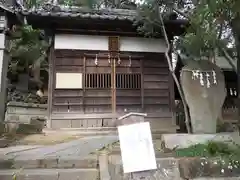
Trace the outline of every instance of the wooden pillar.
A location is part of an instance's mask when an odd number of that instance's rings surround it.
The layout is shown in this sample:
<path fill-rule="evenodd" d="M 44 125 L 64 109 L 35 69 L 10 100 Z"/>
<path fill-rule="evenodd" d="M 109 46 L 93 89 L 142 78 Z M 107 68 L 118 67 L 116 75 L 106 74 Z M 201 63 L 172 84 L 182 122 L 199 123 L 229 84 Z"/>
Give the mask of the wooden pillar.
<path fill-rule="evenodd" d="M 143 113 L 145 111 L 144 102 L 144 63 L 142 58 L 140 61 L 141 75 L 141 107 Z"/>
<path fill-rule="evenodd" d="M 47 113 L 48 111 L 47 124 L 47 128 L 52 128 L 52 103 L 53 99 L 54 83 L 54 51 L 54 37 L 52 33 L 47 31 L 46 30 L 46 34 L 51 38 L 52 38 L 50 42 L 51 42 L 50 48 L 48 56 L 48 65 L 49 63 L 48 76 L 48 106 Z"/>
<path fill-rule="evenodd" d="M 117 36 L 110 36 L 109 39 L 109 50 L 108 48 L 110 55 L 111 60 L 112 74 L 111 80 L 112 96 L 112 113 L 115 114 L 116 112 L 116 60 L 119 54 L 119 37 Z"/>
<path fill-rule="evenodd" d="M 5 34 L 5 29 L 8 28 L 8 21 L 7 16 L 5 12 L 1 12 L 0 15 L 0 117 L 0 121 L 4 121 L 5 115 L 6 104 L 7 96 L 7 88 L 8 84 L 7 81 L 7 77 L 8 65 L 10 57 L 9 52 L 9 41 L 8 37 Z"/>

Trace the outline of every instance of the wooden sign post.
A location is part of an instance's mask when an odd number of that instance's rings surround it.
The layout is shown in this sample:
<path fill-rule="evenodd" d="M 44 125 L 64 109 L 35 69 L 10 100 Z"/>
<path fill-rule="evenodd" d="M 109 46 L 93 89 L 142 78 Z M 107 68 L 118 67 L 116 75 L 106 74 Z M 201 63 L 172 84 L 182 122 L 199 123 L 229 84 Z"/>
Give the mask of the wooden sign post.
<path fill-rule="evenodd" d="M 149 173 L 153 170 L 157 169 L 155 153 L 152 141 L 151 131 L 149 122 L 144 122 L 144 118 L 147 114 L 139 113 L 130 113 L 123 116 L 118 119 L 118 131 L 120 143 L 121 153 L 124 173 L 131 173 L 132 179 L 137 179 L 147 177 Z"/>

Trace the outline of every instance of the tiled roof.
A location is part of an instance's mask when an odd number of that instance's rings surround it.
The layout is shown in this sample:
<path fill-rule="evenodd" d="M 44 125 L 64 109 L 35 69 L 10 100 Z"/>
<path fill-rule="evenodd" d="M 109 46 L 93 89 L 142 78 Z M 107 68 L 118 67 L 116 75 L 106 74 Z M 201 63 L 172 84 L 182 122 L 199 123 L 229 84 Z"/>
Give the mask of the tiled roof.
<path fill-rule="evenodd" d="M 114 20 L 126 20 L 133 21 L 138 13 L 134 10 L 116 9 L 97 9 L 99 10 L 86 8 L 72 7 L 56 6 L 49 9 L 50 8 L 45 8 L 43 7 L 39 9 L 25 10 L 24 10 L 20 12 L 24 15 L 32 15 L 48 17 L 61 17 L 65 18 L 68 17 L 73 18 L 92 19 Z"/>
<path fill-rule="evenodd" d="M 13 7 L 10 6 L 4 3 L 0 2 L 0 9 L 1 9 L 8 12 L 13 13 L 14 13 Z"/>

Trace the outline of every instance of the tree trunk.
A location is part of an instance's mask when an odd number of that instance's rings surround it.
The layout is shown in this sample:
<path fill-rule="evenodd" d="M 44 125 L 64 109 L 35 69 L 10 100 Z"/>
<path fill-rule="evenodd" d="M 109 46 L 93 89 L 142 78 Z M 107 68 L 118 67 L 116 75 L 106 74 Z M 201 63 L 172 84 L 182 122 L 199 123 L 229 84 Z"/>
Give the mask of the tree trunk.
<path fill-rule="evenodd" d="M 171 45 L 169 41 L 167 33 L 165 27 L 163 19 L 161 13 L 160 7 L 158 7 L 158 13 L 161 23 L 162 27 L 162 31 L 166 42 L 167 44 L 167 50 L 165 52 L 165 56 L 167 60 L 169 69 L 170 72 L 178 89 L 180 96 L 182 100 L 184 110 L 185 118 L 185 122 L 188 133 L 192 133 L 190 125 L 190 118 L 189 111 L 185 97 L 182 86 L 177 78 L 172 65 L 172 61 L 170 57 L 169 58 L 169 54 L 171 50 Z"/>
<path fill-rule="evenodd" d="M 40 82 L 40 70 L 41 62 L 40 61 L 36 61 L 34 64 L 33 71 L 34 80 L 37 82 Z"/>
<path fill-rule="evenodd" d="M 237 72 L 238 94 L 237 106 L 238 108 L 238 127 L 240 127 L 240 117 L 239 119 L 240 115 L 240 92 L 239 94 L 240 88 L 240 15 L 239 15 L 233 20 L 232 24 L 232 28 L 235 40 L 235 44 L 237 53 Z"/>

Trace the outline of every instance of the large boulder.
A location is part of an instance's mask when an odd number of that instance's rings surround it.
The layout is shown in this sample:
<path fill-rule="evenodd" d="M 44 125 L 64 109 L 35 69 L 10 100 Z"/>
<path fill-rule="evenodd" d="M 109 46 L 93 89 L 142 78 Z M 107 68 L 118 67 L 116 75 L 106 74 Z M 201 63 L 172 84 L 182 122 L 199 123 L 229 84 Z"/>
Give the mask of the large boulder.
<path fill-rule="evenodd" d="M 217 127 L 217 120 L 222 110 L 222 107 L 226 96 L 225 81 L 224 75 L 219 67 L 207 60 L 203 60 L 201 61 L 194 61 L 185 66 L 182 70 L 180 79 L 187 103 L 189 107 L 193 132 L 194 133 L 216 133 Z"/>

